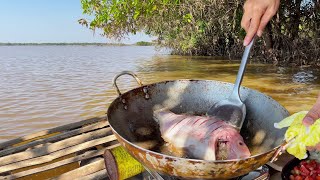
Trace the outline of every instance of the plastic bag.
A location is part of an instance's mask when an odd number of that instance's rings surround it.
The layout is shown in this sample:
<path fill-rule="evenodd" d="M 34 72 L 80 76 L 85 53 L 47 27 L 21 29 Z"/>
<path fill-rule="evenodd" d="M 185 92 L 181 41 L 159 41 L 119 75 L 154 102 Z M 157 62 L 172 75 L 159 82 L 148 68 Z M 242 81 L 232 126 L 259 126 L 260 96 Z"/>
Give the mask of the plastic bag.
<path fill-rule="evenodd" d="M 316 120 L 314 124 L 313 124 L 309 127 L 305 127 L 302 123 L 303 118 L 305 117 L 308 112 L 309 111 L 301 111 L 290 116 L 277 123 L 274 124 L 275 128 L 281 129 L 287 127 L 288 127 L 285 134 L 285 140 L 288 142 L 294 138 L 295 138 L 289 145 L 286 150 L 290 154 L 301 160 L 301 159 L 305 159 L 307 156 L 307 146 L 314 146 L 320 143 L 320 119 Z"/>

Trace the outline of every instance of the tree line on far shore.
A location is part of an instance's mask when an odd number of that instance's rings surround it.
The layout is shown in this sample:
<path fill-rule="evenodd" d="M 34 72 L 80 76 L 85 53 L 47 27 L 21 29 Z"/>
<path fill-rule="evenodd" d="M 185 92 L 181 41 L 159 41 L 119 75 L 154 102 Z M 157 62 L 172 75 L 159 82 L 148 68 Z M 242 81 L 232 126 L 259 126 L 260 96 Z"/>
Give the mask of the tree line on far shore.
<path fill-rule="evenodd" d="M 140 41 L 133 44 L 115 43 L 0 43 L 0 46 L 70 46 L 74 45 L 81 46 L 127 46 L 131 45 L 142 46 L 154 46 L 154 43 L 152 42 Z"/>

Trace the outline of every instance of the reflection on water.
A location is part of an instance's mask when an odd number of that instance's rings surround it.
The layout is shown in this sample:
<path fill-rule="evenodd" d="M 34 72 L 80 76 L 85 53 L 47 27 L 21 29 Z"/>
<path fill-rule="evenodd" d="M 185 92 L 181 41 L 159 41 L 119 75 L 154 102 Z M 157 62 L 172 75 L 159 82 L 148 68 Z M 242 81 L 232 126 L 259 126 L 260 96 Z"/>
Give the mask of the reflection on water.
<path fill-rule="evenodd" d="M 171 56 L 164 51 L 158 52 L 152 47 L 137 47 L 133 46 L 113 47 L 89 46 L 36 46 L 6 47 L 2 46 L 0 50 L 0 130 L 0 141 L 6 140 L 44 129 L 85 119 L 91 117 L 104 115 L 108 106 L 117 95 L 112 86 L 112 78 L 119 72 L 125 70 L 134 71 L 145 84 L 174 79 L 206 79 L 224 81 L 233 83 L 238 69 L 239 61 L 218 60 L 202 57 Z M 272 97 L 288 109 L 291 113 L 302 110 L 308 110 L 313 104 L 320 89 L 320 72 L 314 68 L 287 68 L 252 63 L 248 67 L 243 81 L 243 85 L 262 92 Z M 138 85 L 129 77 L 119 77 L 118 83 L 123 93 Z"/>

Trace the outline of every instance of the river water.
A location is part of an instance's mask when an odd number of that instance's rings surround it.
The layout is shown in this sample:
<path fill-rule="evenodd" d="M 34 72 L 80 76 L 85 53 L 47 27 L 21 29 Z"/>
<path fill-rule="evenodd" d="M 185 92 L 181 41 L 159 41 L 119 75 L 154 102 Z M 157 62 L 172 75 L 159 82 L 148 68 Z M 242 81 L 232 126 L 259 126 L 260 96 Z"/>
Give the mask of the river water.
<path fill-rule="evenodd" d="M 205 79 L 234 82 L 240 61 L 219 60 L 211 57 L 199 57 L 177 56 L 170 55 L 169 51 L 163 50 L 159 51 L 153 47 L 129 46 L 0 46 L 0 142 L 45 129 L 81 120 L 92 117 L 104 115 L 109 105 L 117 96 L 112 86 L 112 78 L 118 73 L 124 70 L 134 71 L 145 84 L 166 80 L 181 79 Z M 277 100 L 292 113 L 310 109 L 314 102 L 320 89 L 320 71 L 311 67 L 296 68 L 286 67 L 278 67 L 256 63 L 249 63 L 242 85 L 262 92 Z M 122 76 L 119 80 L 120 89 L 124 92 L 138 85 L 130 78 Z"/>

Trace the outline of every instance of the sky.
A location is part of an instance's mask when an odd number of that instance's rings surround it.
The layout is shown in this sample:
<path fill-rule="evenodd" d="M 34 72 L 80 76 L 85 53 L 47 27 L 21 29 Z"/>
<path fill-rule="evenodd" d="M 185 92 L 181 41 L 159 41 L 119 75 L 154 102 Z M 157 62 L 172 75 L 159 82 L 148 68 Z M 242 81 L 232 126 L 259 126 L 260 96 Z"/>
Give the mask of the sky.
<path fill-rule="evenodd" d="M 87 16 L 83 15 L 80 0 L 0 0 L 0 42 L 5 43 L 9 42 L 12 43 L 55 43 L 94 42 L 104 43 L 105 42 L 118 42 L 114 40 L 107 39 L 98 33 L 94 34 L 91 30 L 78 24 L 78 20 Z M 135 35 L 131 35 L 120 42 L 130 44 L 140 41 L 151 41 L 150 37 L 142 33 Z"/>

